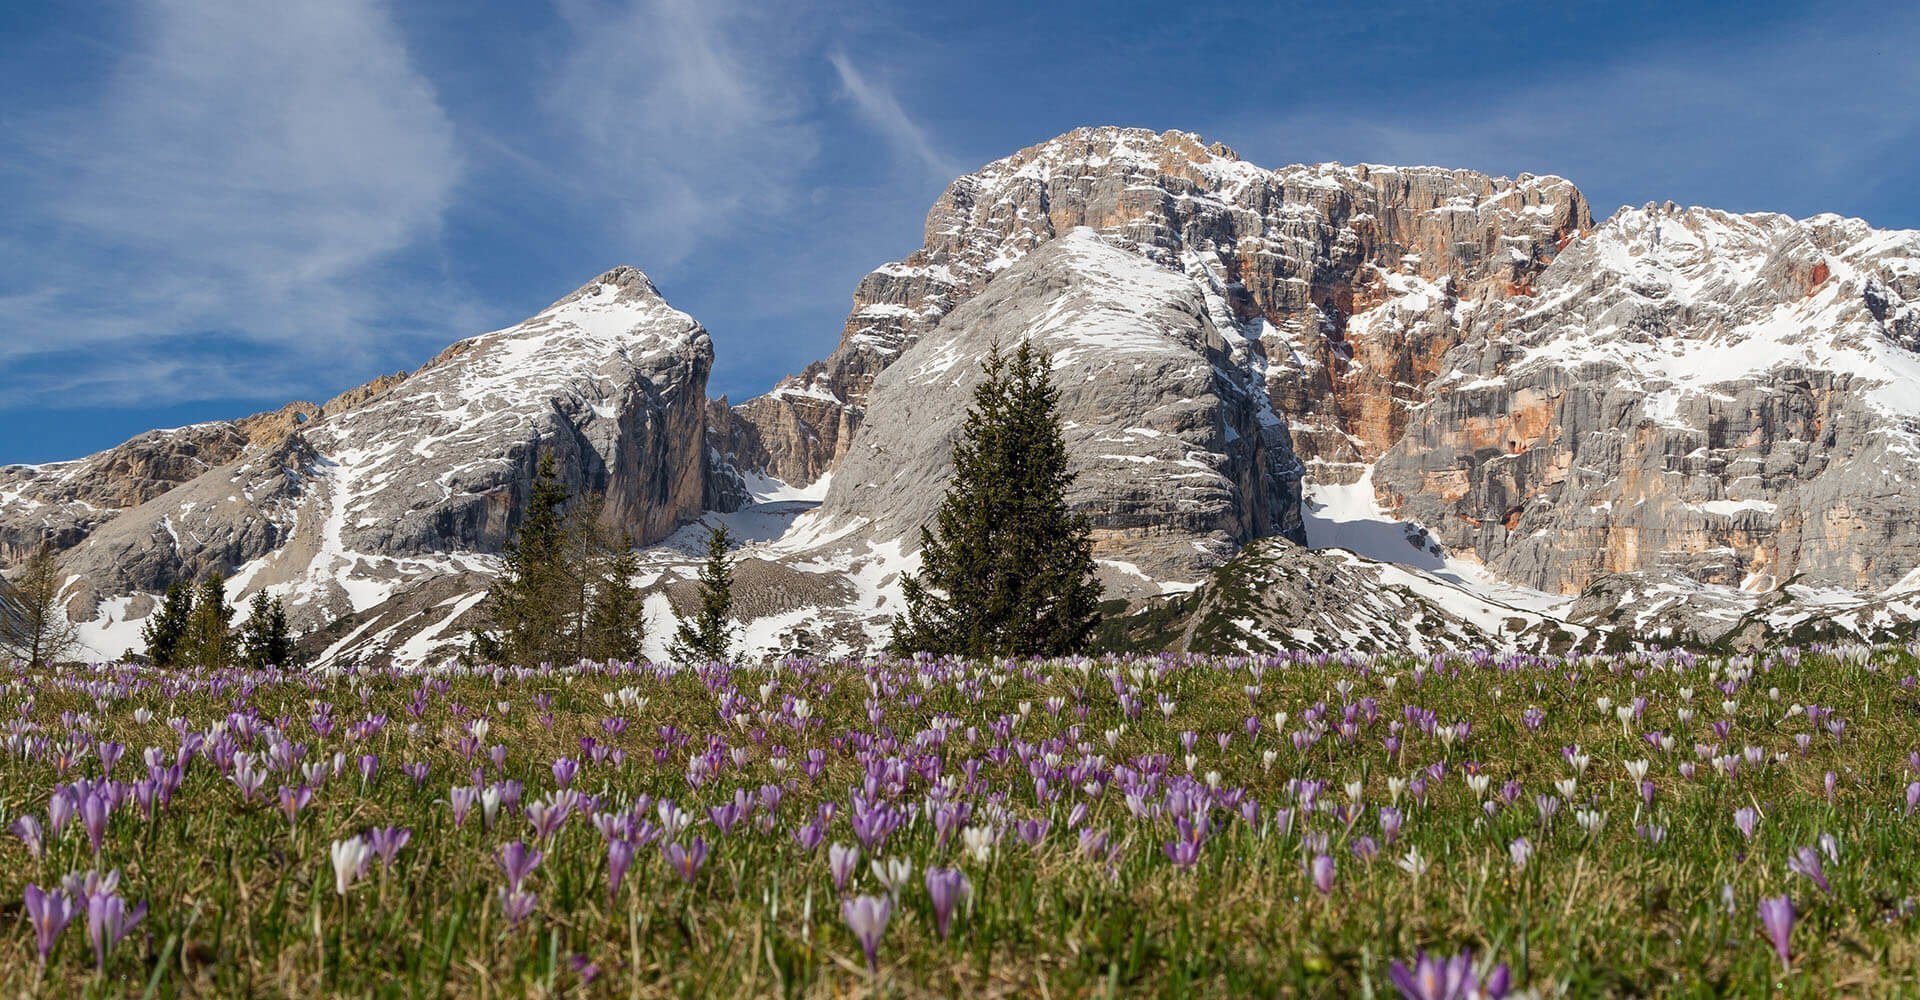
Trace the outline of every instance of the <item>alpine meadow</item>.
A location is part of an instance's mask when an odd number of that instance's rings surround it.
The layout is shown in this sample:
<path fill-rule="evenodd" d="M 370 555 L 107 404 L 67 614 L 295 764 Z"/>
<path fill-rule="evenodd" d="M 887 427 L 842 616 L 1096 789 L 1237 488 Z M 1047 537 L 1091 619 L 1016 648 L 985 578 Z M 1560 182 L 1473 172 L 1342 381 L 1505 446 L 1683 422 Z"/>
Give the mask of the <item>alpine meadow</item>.
<path fill-rule="evenodd" d="M 0 995 L 37 998 L 1268 997 L 1530 1000 L 1599 997 L 1920 997 L 1920 202 L 1903 166 L 1920 157 L 1920 15 L 1905 5 L 1530 4 L 892 4 L 557 0 L 551 4 L 130 0 L 106 19 L 66 6 L 0 11 L 0 192 L 0 556 Z"/>

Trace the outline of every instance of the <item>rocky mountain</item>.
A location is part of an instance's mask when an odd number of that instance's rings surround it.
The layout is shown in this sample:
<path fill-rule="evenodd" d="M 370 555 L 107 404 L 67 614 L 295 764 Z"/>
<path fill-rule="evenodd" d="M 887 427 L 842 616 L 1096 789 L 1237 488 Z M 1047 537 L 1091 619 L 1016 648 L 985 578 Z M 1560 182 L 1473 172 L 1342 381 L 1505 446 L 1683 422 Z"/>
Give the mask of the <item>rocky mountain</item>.
<path fill-rule="evenodd" d="M 520 325 L 458 342 L 405 378 L 390 379 L 323 407 L 293 408 L 300 418 L 275 425 L 276 434 L 242 442 L 245 432 L 273 424 L 268 418 L 170 433 L 199 462 L 166 465 L 176 483 L 98 524 L 66 554 L 66 568 L 79 578 L 71 609 L 81 619 L 104 615 L 103 632 L 140 616 L 169 581 L 214 570 L 233 574 L 236 594 L 270 586 L 289 597 L 296 619 L 314 627 L 356 615 L 433 579 L 465 574 L 480 578 L 513 529 L 541 453 L 552 453 L 560 476 L 574 493 L 603 495 L 602 518 L 644 544 L 656 542 L 706 509 L 738 505 L 727 480 L 708 476 L 705 384 L 713 359 L 710 337 L 696 321 L 668 305 L 644 274 L 624 266 L 608 272 Z M 156 447 L 139 438 L 120 449 L 35 478 L 66 481 L 91 468 L 117 467 L 125 454 L 151 454 Z"/>
<path fill-rule="evenodd" d="M 1861 591 L 1888 589 L 1920 565 L 1920 531 L 1912 516 L 1920 459 L 1920 233 L 1887 233 L 1829 215 L 1799 222 L 1779 215 L 1740 215 L 1668 206 L 1623 211 L 1565 249 L 1524 294 L 1482 303 L 1463 315 L 1464 337 L 1372 477 L 1388 508 L 1426 527 L 1448 548 L 1473 553 L 1501 578 L 1553 593 L 1576 594 L 1605 573 L 1670 570 L 1703 583 L 1767 592 L 1789 581 Z"/>
<path fill-rule="evenodd" d="M 863 653 L 876 645 L 947 475 L 947 453 L 990 345 L 1030 340 L 1051 353 L 1079 481 L 1071 501 L 1090 517 L 1115 619 L 1106 637 L 1141 648 L 1434 648 L 1488 643 L 1551 652 L 1638 641 L 1739 647 L 1774 641 L 1903 637 L 1920 621 L 1920 530 L 1905 519 L 1920 450 L 1920 236 L 1829 216 L 1804 220 L 1648 205 L 1598 222 L 1567 180 L 1420 167 L 1323 164 L 1263 169 L 1189 133 L 1077 129 L 957 178 L 929 211 L 923 247 L 865 277 L 834 353 L 740 405 L 704 398 L 713 344 L 632 268 L 614 269 L 523 324 L 456 344 L 417 372 L 242 421 L 154 433 L 76 463 L 0 469 L 0 564 L 47 537 L 69 550 L 74 606 L 101 652 L 116 653 L 167 579 L 215 568 L 292 598 L 325 658 L 432 659 L 456 640 L 517 517 L 538 452 L 551 449 L 574 492 L 605 492 L 604 517 L 639 540 L 656 634 L 686 597 L 705 524 L 725 523 L 744 539 L 739 588 L 749 652 Z"/>
<path fill-rule="evenodd" d="M 1024 257 L 910 346 L 872 382 L 866 406 L 877 416 L 856 437 L 824 497 L 823 519 L 858 519 L 876 539 L 910 539 L 933 515 L 951 473 L 948 456 L 992 345 L 1014 346 L 1025 340 L 1052 354 L 1069 448 L 1078 478 L 1070 499 L 1094 524 L 1096 555 L 1116 571 L 1109 593 L 1125 592 L 1145 580 L 1195 580 L 1247 541 L 1276 534 L 1304 542 L 1299 513 L 1301 465 L 1267 399 L 1256 348 L 1230 323 L 1214 324 L 1222 303 L 1193 280 L 1105 242 L 1084 227 L 1063 235 Z"/>
<path fill-rule="evenodd" d="M 1284 507 L 1337 489 L 1360 496 L 1396 539 L 1368 556 L 1533 592 L 1570 622 L 1612 623 L 1589 590 L 1682 580 L 1723 591 L 1726 615 L 1665 631 L 1717 642 L 1756 609 L 1752 595 L 1774 594 L 1775 625 L 1797 628 L 1836 606 L 1813 596 L 1825 587 L 1893 602 L 1895 621 L 1920 560 L 1920 534 L 1904 515 L 1920 455 L 1920 341 L 1914 301 L 1920 234 L 1878 231 L 1857 220 L 1749 215 L 1651 205 L 1595 225 L 1579 192 L 1558 177 L 1491 178 L 1465 171 L 1321 164 L 1266 171 L 1187 134 L 1081 128 L 956 180 L 929 213 L 925 247 L 863 281 L 843 340 L 832 356 L 728 415 L 763 447 L 736 455 L 744 466 L 799 480 L 831 472 L 824 516 L 869 516 L 879 538 L 923 517 L 932 502 L 897 484 L 940 481 L 951 396 L 926 391 L 927 352 L 952 366 L 974 326 L 1007 340 L 1037 326 L 1009 302 L 1046 298 L 1055 286 L 996 291 L 1005 279 L 1032 286 L 1025 263 L 1078 232 L 1149 266 L 1122 284 L 1193 296 L 1241 359 L 1239 384 L 1264 388 L 1274 432 L 1301 461 L 1303 491 L 1240 491 L 1283 507 L 1271 526 L 1300 519 Z M 1128 517 L 1129 502 L 1099 492 L 1117 450 L 1091 442 L 1126 439 L 1125 403 L 1072 417 L 1088 482 L 1078 500 L 1093 517 Z M 1161 537 L 1169 551 L 1191 536 L 1186 562 L 1154 563 L 1146 575 L 1164 586 L 1192 581 L 1223 552 L 1274 530 L 1228 533 L 1228 547 L 1188 525 Z M 1068 381 L 1105 379 L 1076 359 L 1061 369 Z M 1119 311 L 1147 312 L 1127 296 L 1103 293 Z"/>
<path fill-rule="evenodd" d="M 1092 227 L 1109 243 L 1211 287 L 1227 305 L 1217 323 L 1235 322 L 1259 345 L 1273 406 L 1288 419 L 1297 452 L 1326 481 L 1349 481 L 1398 439 L 1410 408 L 1461 334 L 1455 315 L 1459 302 L 1504 297 L 1526 289 L 1563 246 L 1593 224 L 1587 204 L 1571 183 L 1555 177 L 1494 178 L 1470 171 L 1325 164 L 1265 170 L 1189 133 L 1085 127 L 1016 153 L 952 182 L 928 214 L 924 247 L 862 279 L 842 340 L 832 355 L 735 409 L 735 454 L 741 466 L 803 484 L 832 469 L 848 451 L 877 375 L 954 310 L 1031 250 L 1078 227 Z"/>

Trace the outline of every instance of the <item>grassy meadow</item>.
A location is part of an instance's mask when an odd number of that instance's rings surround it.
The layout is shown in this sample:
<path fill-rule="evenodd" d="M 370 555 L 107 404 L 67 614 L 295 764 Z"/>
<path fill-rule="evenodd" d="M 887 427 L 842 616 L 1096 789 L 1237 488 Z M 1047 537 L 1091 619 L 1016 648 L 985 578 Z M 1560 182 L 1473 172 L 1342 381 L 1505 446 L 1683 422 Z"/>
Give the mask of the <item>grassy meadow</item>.
<path fill-rule="evenodd" d="M 8 996 L 1415 996 L 1815 996 L 1920 994 L 1920 660 L 1912 649 L 1852 647 L 1713 659 L 1686 656 L 1137 658 L 982 663 L 937 659 L 696 667 L 621 664 L 424 671 L 166 672 L 131 665 L 1 670 L 0 994 Z"/>

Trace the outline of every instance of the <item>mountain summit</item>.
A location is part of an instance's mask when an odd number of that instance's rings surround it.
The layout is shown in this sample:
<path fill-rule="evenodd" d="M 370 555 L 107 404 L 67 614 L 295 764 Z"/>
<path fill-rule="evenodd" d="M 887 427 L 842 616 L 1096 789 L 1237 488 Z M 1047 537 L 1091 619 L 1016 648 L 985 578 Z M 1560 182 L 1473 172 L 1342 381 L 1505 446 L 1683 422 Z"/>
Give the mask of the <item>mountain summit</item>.
<path fill-rule="evenodd" d="M 870 650 L 948 473 L 946 454 L 987 346 L 1029 339 L 1052 353 L 1079 484 L 1070 500 L 1091 518 L 1107 593 L 1146 615 L 1113 632 L 1152 647 L 1435 649 L 1454 640 L 1553 649 L 1618 641 L 1713 643 L 1913 634 L 1920 619 L 1920 530 L 1906 513 L 1920 455 L 1920 233 L 1877 231 L 1863 222 L 1649 205 L 1600 221 L 1568 180 L 1421 167 L 1325 164 L 1264 169 L 1190 133 L 1084 127 L 955 179 L 928 213 L 923 246 L 861 280 L 838 348 L 762 396 L 731 407 L 705 399 L 712 340 L 635 268 L 615 267 L 521 324 L 456 343 L 416 372 L 241 421 L 154 432 L 77 463 L 0 469 L 0 561 L 50 537 L 76 575 L 70 605 L 101 654 L 127 649 L 155 594 L 171 580 L 216 569 L 234 574 L 240 596 L 265 588 L 285 596 L 326 657 L 431 658 L 457 636 L 518 517 L 539 452 L 552 451 L 572 492 L 605 494 L 603 517 L 641 542 L 656 617 L 685 585 L 700 521 L 726 523 L 744 538 L 739 594 L 751 652 Z"/>

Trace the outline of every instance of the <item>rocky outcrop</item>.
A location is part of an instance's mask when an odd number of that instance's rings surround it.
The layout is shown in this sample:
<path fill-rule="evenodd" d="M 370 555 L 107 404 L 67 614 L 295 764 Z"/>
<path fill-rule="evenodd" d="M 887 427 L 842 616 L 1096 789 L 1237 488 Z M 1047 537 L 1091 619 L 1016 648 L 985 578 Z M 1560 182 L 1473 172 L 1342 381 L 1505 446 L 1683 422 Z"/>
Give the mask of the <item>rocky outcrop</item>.
<path fill-rule="evenodd" d="M 1816 643 L 1889 643 L 1910 641 L 1920 636 L 1920 573 L 1890 590 L 1875 594 L 1847 595 L 1794 582 L 1760 594 L 1702 583 L 1680 571 L 1655 570 L 1607 575 L 1594 580 L 1563 611 L 1568 621 L 1606 635 L 1603 645 L 1619 648 L 1637 646 L 1749 651 Z"/>
<path fill-rule="evenodd" d="M 1831 216 L 1812 220 L 1650 206 L 1623 212 L 1564 250 L 1525 294 L 1479 304 L 1461 318 L 1466 337 L 1372 477 L 1384 503 L 1453 550 L 1477 557 L 1501 578 L 1548 592 L 1576 594 L 1604 575 L 1643 571 L 1674 574 L 1704 584 L 1768 592 L 1786 581 L 1860 591 L 1882 591 L 1920 566 L 1920 535 L 1911 516 L 1915 482 L 1920 482 L 1920 358 L 1911 351 L 1920 330 L 1920 233 L 1886 233 Z"/>
<path fill-rule="evenodd" d="M 1118 564 L 1133 577 L 1193 580 L 1249 540 L 1273 534 L 1302 538 L 1299 508 L 1301 468 L 1284 426 L 1267 403 L 1256 346 L 1212 318 L 1224 305 L 1199 283 L 1108 243 L 1088 228 L 1055 239 L 1022 259 L 905 351 L 872 384 L 868 405 L 877 418 L 860 433 L 829 487 L 821 513 L 829 519 L 859 519 L 873 538 L 911 540 L 921 525 L 930 522 L 951 474 L 949 456 L 992 344 L 1008 350 L 1025 341 L 1052 355 L 1060 412 L 1077 480 L 1068 499 L 1094 524 L 1096 557 Z"/>
<path fill-rule="evenodd" d="M 277 410 L 229 421 L 216 421 L 143 433 L 116 447 L 79 460 L 36 466 L 0 466 L 0 567 L 7 566 L 44 541 L 61 550 L 78 545 L 94 531 L 128 511 L 157 498 L 254 449 L 276 450 L 293 434 L 328 415 L 342 413 L 369 400 L 407 377 L 401 373 L 382 377 L 348 391 L 321 405 L 294 401 Z"/>
<path fill-rule="evenodd" d="M 923 246 L 862 280 L 837 350 L 765 395 L 737 405 L 703 399 L 712 344 L 637 271 L 618 267 L 524 324 L 455 344 L 420 370 L 246 419 L 153 433 L 79 462 L 0 469 L 0 566 L 50 538 L 85 579 L 71 605 L 125 627 L 169 579 L 217 568 L 238 571 L 240 593 L 272 585 L 318 626 L 330 657 L 424 657 L 456 641 L 547 451 L 572 491 L 605 493 L 604 519 L 646 544 L 647 586 L 661 611 L 686 587 L 704 510 L 750 537 L 749 637 L 763 649 L 872 650 L 948 475 L 947 456 L 988 344 L 1030 338 L 1052 353 L 1079 482 L 1071 501 L 1092 518 L 1108 594 L 1129 599 L 1147 633 L 1180 619 L 1167 643 L 1422 649 L 1487 641 L 1541 650 L 1649 640 L 1721 645 L 1905 635 L 1920 615 L 1920 537 L 1908 513 L 1920 464 L 1920 233 L 1877 232 L 1863 222 L 1647 206 L 1594 225 L 1580 192 L 1556 177 L 1494 178 L 1468 171 L 1328 164 L 1262 169 L 1188 133 L 1090 127 L 1023 150 L 953 182 L 928 214 Z M 1304 518 L 1358 554 L 1299 549 Z"/>
<path fill-rule="evenodd" d="M 839 465 L 866 413 L 875 378 L 917 341 L 1024 255 L 1075 227 L 1094 227 L 1108 242 L 1218 289 L 1232 319 L 1268 360 L 1266 392 L 1290 427 L 1301 455 L 1322 479 L 1346 481 L 1398 439 L 1407 411 L 1460 335 L 1454 318 L 1462 303 L 1523 292 L 1566 242 L 1592 224 L 1586 203 L 1571 183 L 1552 177 L 1493 178 L 1469 171 L 1325 164 L 1265 170 L 1189 133 L 1086 127 L 1026 149 L 954 181 L 928 214 L 924 246 L 903 261 L 878 268 L 860 283 L 841 343 L 830 356 L 735 410 L 755 432 L 734 454 L 741 466 L 796 483 L 807 483 Z"/>
<path fill-rule="evenodd" d="M 45 465 L 0 467 L 0 568 L 19 561 L 44 541 L 62 550 L 77 544 L 95 529 L 131 509 L 236 458 L 247 445 L 247 436 L 233 424 L 221 422 L 146 432 L 118 446 L 77 461 Z"/>
<path fill-rule="evenodd" d="M 73 550 L 67 568 L 86 581 L 81 606 L 106 597 L 160 589 L 173 579 L 215 569 L 239 573 L 240 590 L 277 585 L 317 622 L 364 610 L 410 582 L 484 568 L 486 555 L 502 548 L 519 516 L 541 454 L 552 453 L 559 475 L 575 495 L 600 494 L 602 521 L 643 544 L 657 541 L 705 509 L 709 496 L 704 387 L 712 361 L 711 339 L 694 319 L 670 307 L 640 271 L 617 267 L 522 324 L 455 344 L 415 373 L 344 397 L 293 423 L 274 447 L 253 448 L 110 521 Z"/>
<path fill-rule="evenodd" d="M 1584 628 L 1572 627 L 1546 616 L 1502 606 L 1393 567 L 1338 550 L 1310 550 L 1278 538 L 1251 543 L 1210 573 L 1197 590 L 1159 600 L 1132 614 L 1103 623 L 1098 643 L 1112 652 L 1167 651 L 1204 654 L 1304 652 L 1400 652 L 1427 655 L 1452 650 L 1515 648 L 1541 652 L 1564 652 L 1591 645 L 1597 637 Z"/>

